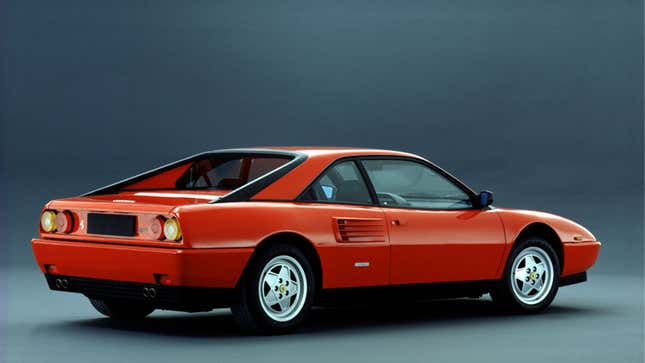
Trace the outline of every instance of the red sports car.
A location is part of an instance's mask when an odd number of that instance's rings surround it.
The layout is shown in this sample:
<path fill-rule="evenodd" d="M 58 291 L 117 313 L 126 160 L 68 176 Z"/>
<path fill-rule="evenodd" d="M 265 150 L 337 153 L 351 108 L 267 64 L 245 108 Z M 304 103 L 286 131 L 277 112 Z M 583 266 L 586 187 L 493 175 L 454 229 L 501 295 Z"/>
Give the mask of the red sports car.
<path fill-rule="evenodd" d="M 187 311 L 206 311 L 219 307 L 231 307 L 237 322 L 245 329 L 264 333 L 283 332 L 300 325 L 312 307 L 342 296 L 341 300 L 369 296 L 368 291 L 399 300 L 404 296 L 477 297 L 489 292 L 494 301 L 516 311 L 533 312 L 544 310 L 553 300 L 560 286 L 586 281 L 586 273 L 598 256 L 600 244 L 589 230 L 565 218 L 541 212 L 494 208 L 492 192 L 476 193 L 459 180 L 424 158 L 404 152 L 350 148 L 294 147 L 268 147 L 205 152 L 73 198 L 54 200 L 46 204 L 40 219 L 40 237 L 31 241 L 35 257 L 51 289 L 85 294 L 98 311 L 112 318 L 143 318 L 156 309 Z"/>

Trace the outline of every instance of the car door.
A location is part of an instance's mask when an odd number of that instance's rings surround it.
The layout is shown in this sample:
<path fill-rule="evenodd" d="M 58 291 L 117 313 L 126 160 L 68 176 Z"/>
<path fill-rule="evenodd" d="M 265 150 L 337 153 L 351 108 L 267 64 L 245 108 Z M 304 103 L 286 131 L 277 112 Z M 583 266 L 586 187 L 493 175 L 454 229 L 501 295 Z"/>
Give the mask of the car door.
<path fill-rule="evenodd" d="M 505 246 L 505 238 L 502 224 L 494 209 L 479 209 L 473 205 L 474 194 L 437 168 L 421 160 L 406 158 L 365 158 L 361 163 L 387 219 L 390 242 L 390 284 L 403 284 L 493 279 L 501 261 Z"/>
<path fill-rule="evenodd" d="M 324 273 L 323 288 L 388 285 L 389 281 L 389 248 L 385 215 L 374 199 L 356 161 L 352 159 L 345 159 L 334 163 L 323 172 L 302 194 L 298 199 L 300 207 L 308 209 L 308 213 L 315 216 L 316 224 L 322 229 L 315 238 Z"/>

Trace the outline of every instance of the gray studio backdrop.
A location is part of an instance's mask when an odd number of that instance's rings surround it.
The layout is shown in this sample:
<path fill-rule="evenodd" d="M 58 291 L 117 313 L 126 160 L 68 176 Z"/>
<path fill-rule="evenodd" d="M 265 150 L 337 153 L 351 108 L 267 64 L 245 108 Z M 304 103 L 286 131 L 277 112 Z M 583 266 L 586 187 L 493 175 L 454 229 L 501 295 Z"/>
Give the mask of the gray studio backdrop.
<path fill-rule="evenodd" d="M 132 0 L 94 1 L 0 0 L 0 153 L 0 362 L 72 361 L 113 363 L 115 351 L 123 362 L 233 361 L 380 362 L 474 361 L 511 362 L 643 362 L 643 5 L 641 1 L 607 0 L 257 0 L 152 1 Z M 499 316 L 488 298 L 415 305 L 405 309 L 314 311 L 311 324 L 300 334 L 280 337 L 241 337 L 227 310 L 195 315 L 157 311 L 143 322 L 121 323 L 103 319 L 79 296 L 49 292 L 32 258 L 29 241 L 36 233 L 41 206 L 50 199 L 75 195 L 200 151 L 217 148 L 276 145 L 342 145 L 407 150 L 430 158 L 478 189 L 494 190 L 496 205 L 551 211 L 583 223 L 605 244 L 588 283 L 561 290 L 553 307 L 541 316 Z"/>
<path fill-rule="evenodd" d="M 604 244 L 596 271 L 639 274 L 643 265 L 643 71 L 642 4 L 638 1 L 452 1 L 298 1 L 39 1 L 11 1 L 2 8 L 2 189 L 7 195 L 2 244 L 8 245 L 10 266 L 33 266 L 28 240 L 35 235 L 41 206 L 50 199 L 74 195 L 202 150 L 255 145 L 343 145 L 399 149 L 420 154 L 434 160 L 475 188 L 495 191 L 496 205 L 544 210 L 565 215 L 589 227 Z"/>

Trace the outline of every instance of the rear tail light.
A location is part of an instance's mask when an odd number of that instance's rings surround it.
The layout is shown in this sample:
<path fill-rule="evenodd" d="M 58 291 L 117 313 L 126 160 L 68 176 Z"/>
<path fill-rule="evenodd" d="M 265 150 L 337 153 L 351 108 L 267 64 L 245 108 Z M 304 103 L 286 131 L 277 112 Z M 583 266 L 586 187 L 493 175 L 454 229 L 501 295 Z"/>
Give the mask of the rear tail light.
<path fill-rule="evenodd" d="M 56 218 L 57 214 L 53 211 L 47 210 L 42 213 L 40 221 L 41 227 L 43 231 L 48 232 L 54 232 L 56 229 Z"/>
<path fill-rule="evenodd" d="M 64 233 L 69 233 L 73 231 L 74 225 L 74 217 L 72 213 L 68 211 L 58 212 L 51 210 L 47 210 L 42 213 L 40 221 L 41 228 L 44 232 L 51 233 L 57 232 Z"/>
<path fill-rule="evenodd" d="M 176 241 L 177 241 L 182 238 L 180 237 L 182 236 L 180 226 L 178 221 L 175 217 L 170 219 L 166 220 L 163 226 L 164 236 L 165 234 L 166 239 Z"/>
<path fill-rule="evenodd" d="M 70 233 L 73 228 L 73 222 L 74 222 L 72 214 L 68 211 L 64 211 L 57 214 L 55 218 L 56 231 L 63 233 Z"/>
<path fill-rule="evenodd" d="M 132 216 L 133 219 L 137 217 L 140 222 L 137 235 L 133 234 L 131 236 L 154 241 L 180 241 L 182 238 L 182 232 L 179 222 L 176 217 L 153 216 L 148 215 Z M 86 220 L 86 215 L 74 213 L 68 210 L 62 211 L 46 210 L 41 214 L 40 223 L 40 228 L 43 233 L 69 234 L 78 232 L 82 235 L 90 235 L 94 234 L 103 235 L 107 233 L 102 233 L 94 232 L 90 229 L 84 227 L 84 220 Z M 113 235 L 117 236 L 129 237 L 125 235 Z M 107 235 L 112 235 L 108 232 Z"/>
<path fill-rule="evenodd" d="M 158 216 L 156 217 L 155 217 L 150 220 L 150 224 L 148 230 L 148 237 L 154 240 L 161 240 L 165 237 L 163 232 L 164 230 L 165 218 L 161 217 L 162 216 Z"/>

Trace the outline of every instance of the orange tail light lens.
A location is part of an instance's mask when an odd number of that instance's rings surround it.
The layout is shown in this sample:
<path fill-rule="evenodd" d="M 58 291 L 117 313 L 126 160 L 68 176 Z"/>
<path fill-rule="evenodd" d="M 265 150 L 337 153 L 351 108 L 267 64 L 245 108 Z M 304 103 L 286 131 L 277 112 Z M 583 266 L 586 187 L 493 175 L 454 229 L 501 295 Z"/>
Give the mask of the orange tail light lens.
<path fill-rule="evenodd" d="M 180 239 L 182 235 L 181 232 L 180 226 L 178 221 L 176 218 L 172 218 L 165 221 L 163 228 L 164 234 L 166 238 L 166 239 L 176 241 Z"/>
<path fill-rule="evenodd" d="M 42 230 L 49 233 L 50 232 L 54 232 L 56 229 L 56 218 L 57 214 L 53 211 L 44 211 L 41 216 L 40 222 Z"/>

